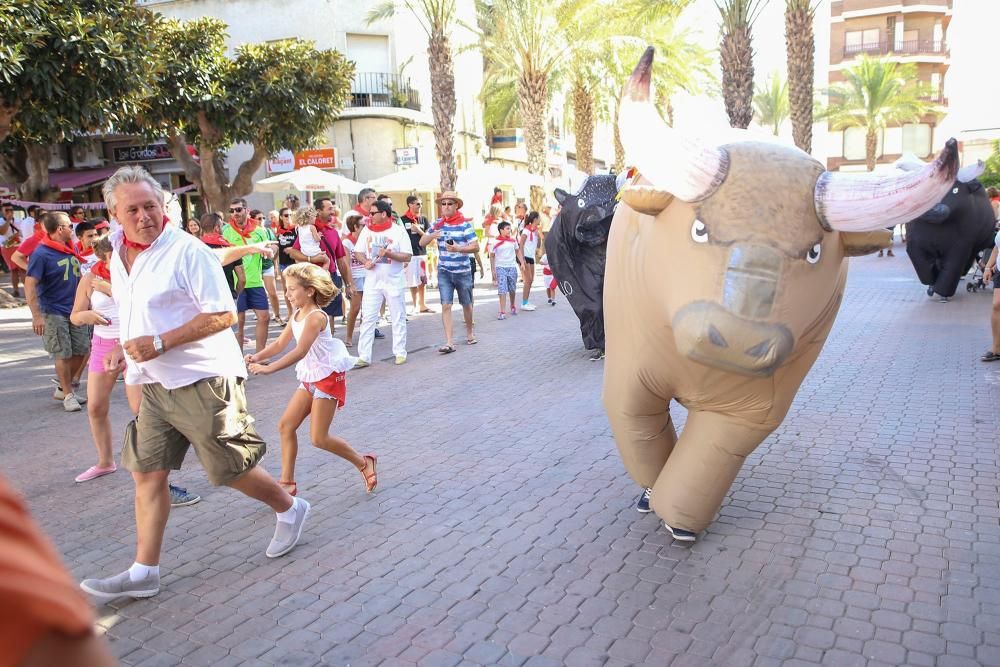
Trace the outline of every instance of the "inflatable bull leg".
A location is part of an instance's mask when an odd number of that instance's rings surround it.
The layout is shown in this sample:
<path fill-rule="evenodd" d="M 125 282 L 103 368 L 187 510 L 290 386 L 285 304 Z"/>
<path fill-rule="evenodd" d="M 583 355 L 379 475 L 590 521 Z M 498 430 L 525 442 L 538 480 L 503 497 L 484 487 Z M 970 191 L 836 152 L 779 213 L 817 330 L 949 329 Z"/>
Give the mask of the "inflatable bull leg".
<path fill-rule="evenodd" d="M 633 386 L 627 391 L 611 395 L 606 392 L 604 402 L 610 424 L 626 470 L 633 479 L 643 488 L 653 487 L 673 451 L 677 439 L 676 430 L 668 409 L 669 402 L 640 386 Z"/>
<path fill-rule="evenodd" d="M 750 428 L 744 423 L 726 415 L 692 409 L 689 414 L 683 431 L 654 485 L 650 503 L 655 512 L 670 526 L 679 527 L 698 533 L 707 527 L 720 507 L 747 456 L 768 436 L 771 430 Z"/>

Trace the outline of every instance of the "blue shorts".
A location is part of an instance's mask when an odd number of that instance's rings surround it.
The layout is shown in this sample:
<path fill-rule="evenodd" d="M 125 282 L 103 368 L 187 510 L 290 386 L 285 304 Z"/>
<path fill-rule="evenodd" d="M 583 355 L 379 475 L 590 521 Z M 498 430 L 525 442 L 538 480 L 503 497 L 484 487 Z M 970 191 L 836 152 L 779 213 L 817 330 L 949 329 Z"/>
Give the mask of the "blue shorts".
<path fill-rule="evenodd" d="M 438 274 L 438 286 L 441 305 L 452 305 L 455 291 L 457 291 L 460 305 L 464 306 L 472 304 L 474 280 L 472 272 L 454 273 L 439 269 Z"/>
<path fill-rule="evenodd" d="M 253 287 L 251 288 L 245 288 L 238 297 L 237 302 L 237 311 L 242 313 L 248 310 L 258 310 L 269 311 L 269 301 L 264 287 Z"/>
<path fill-rule="evenodd" d="M 496 270 L 498 289 L 498 294 L 505 294 L 515 292 L 517 283 L 518 271 L 517 267 L 497 267 Z"/>
<path fill-rule="evenodd" d="M 343 297 L 342 293 L 338 293 L 338 295 L 326 306 L 322 308 L 323 312 L 332 317 L 341 317 L 344 315 L 343 308 Z M 343 281 L 339 274 L 335 273 L 330 275 L 333 282 L 338 288 L 343 288 Z"/>

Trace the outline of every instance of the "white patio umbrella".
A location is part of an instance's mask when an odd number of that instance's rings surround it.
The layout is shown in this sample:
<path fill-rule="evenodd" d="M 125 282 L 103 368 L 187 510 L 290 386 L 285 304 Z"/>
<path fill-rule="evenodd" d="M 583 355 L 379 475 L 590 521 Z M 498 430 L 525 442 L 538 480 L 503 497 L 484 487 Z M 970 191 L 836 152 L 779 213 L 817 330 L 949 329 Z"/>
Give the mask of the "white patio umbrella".
<path fill-rule="evenodd" d="M 378 192 L 437 192 L 440 188 L 440 171 L 437 163 L 425 163 L 406 169 L 402 169 L 372 180 L 369 185 Z"/>
<path fill-rule="evenodd" d="M 254 190 L 258 192 L 267 192 L 272 193 L 290 190 L 296 190 L 304 192 L 332 192 L 356 194 L 366 185 L 335 173 L 328 172 L 313 166 L 307 166 L 297 170 L 276 175 L 257 181 Z"/>

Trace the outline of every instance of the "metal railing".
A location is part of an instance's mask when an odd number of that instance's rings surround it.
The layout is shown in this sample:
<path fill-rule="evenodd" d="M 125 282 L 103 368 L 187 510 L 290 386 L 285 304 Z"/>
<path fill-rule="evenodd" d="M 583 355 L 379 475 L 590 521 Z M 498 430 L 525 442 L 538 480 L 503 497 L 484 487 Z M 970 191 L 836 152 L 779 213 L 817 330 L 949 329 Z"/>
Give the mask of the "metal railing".
<path fill-rule="evenodd" d="M 879 55 L 899 54 L 906 55 L 947 54 L 947 48 L 944 40 L 908 40 L 891 42 L 885 41 L 848 45 L 844 46 L 844 56 L 848 57 L 860 54 Z"/>
<path fill-rule="evenodd" d="M 421 107 L 418 91 L 411 87 L 409 78 L 404 78 L 396 74 L 375 72 L 363 72 L 355 75 L 351 91 L 351 99 L 347 106 L 354 107 L 382 107 L 405 108 L 419 111 Z"/>

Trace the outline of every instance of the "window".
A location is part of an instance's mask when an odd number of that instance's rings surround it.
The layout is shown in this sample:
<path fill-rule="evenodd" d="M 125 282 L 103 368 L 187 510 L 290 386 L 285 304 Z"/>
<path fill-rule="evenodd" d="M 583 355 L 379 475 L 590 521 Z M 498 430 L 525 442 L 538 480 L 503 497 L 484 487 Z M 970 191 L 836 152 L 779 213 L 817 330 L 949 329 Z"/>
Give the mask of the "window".
<path fill-rule="evenodd" d="M 932 127 L 924 122 L 919 124 L 909 124 L 903 125 L 902 132 L 902 149 L 904 153 L 908 152 L 912 153 L 918 157 L 925 157 L 929 156 L 931 152 L 932 134 Z"/>
<path fill-rule="evenodd" d="M 880 30 L 877 28 L 863 30 L 846 32 L 845 37 L 845 55 L 867 52 L 880 52 Z"/>
<path fill-rule="evenodd" d="M 866 160 L 866 150 L 865 146 L 866 136 L 866 129 L 861 127 L 851 127 L 844 130 L 843 139 L 843 157 L 848 160 Z M 881 132 L 877 133 L 876 157 L 882 156 L 882 139 Z"/>

